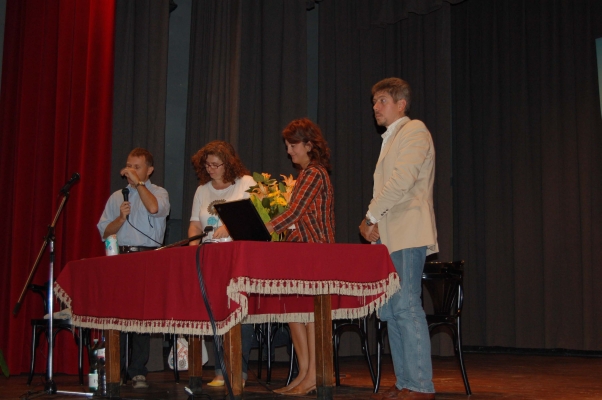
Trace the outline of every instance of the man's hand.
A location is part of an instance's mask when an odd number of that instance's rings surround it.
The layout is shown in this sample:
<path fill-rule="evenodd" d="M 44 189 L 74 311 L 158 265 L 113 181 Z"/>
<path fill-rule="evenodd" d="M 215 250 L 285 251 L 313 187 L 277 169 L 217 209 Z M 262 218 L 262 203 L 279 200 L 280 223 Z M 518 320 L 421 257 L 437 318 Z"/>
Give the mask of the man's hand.
<path fill-rule="evenodd" d="M 141 181 L 140 180 L 135 169 L 126 167 L 120 171 L 121 176 L 125 176 L 130 184 L 135 186 L 137 182 Z"/>
<path fill-rule="evenodd" d="M 131 211 L 131 205 L 129 201 L 125 202 L 125 201 L 121 204 L 120 209 L 120 216 L 123 221 L 125 221 L 128 215 L 130 215 Z"/>
<path fill-rule="evenodd" d="M 380 237 L 378 228 L 378 224 L 375 224 L 371 226 L 369 226 L 365 223 L 365 219 L 363 219 L 360 224 L 359 227 L 360 233 L 364 239 L 370 242 L 374 242 L 378 240 Z"/>

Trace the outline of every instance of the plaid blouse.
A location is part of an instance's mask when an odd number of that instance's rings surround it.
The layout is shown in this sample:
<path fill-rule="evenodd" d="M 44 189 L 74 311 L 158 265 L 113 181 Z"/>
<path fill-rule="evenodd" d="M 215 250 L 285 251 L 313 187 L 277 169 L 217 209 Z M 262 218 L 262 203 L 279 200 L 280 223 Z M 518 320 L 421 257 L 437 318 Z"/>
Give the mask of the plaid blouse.
<path fill-rule="evenodd" d="M 274 231 L 279 233 L 287 229 L 290 225 L 295 224 L 295 228 L 285 240 L 295 242 L 335 243 L 334 192 L 326 169 L 319 164 L 313 162 L 300 172 L 291 196 L 288 209 L 280 215 L 271 220 Z"/>

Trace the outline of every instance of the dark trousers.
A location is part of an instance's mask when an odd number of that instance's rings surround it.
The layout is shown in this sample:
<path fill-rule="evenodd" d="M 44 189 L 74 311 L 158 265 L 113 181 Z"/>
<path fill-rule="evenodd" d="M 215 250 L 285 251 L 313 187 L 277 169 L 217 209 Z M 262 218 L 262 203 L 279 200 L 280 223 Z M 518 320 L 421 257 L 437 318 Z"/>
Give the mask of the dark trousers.
<path fill-rule="evenodd" d="M 127 371 L 130 378 L 140 375 L 146 376 L 148 372 L 146 365 L 149 358 L 150 348 L 150 334 L 145 334 L 131 333 L 130 336 L 131 344 L 131 356 L 129 360 L 130 363 Z M 120 332 L 120 346 L 121 370 L 123 371 L 125 367 L 125 357 L 127 349 L 126 348 L 126 332 Z"/>

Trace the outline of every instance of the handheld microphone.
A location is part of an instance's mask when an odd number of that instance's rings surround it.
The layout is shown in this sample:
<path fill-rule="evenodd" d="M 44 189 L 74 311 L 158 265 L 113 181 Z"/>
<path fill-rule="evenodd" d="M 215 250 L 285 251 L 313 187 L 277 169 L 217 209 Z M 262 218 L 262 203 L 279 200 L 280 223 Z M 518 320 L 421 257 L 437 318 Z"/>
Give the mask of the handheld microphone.
<path fill-rule="evenodd" d="M 72 185 L 79 181 L 80 177 L 79 173 L 75 172 L 72 176 L 71 178 L 64 186 L 60 191 L 60 193 L 65 195 L 68 194 L 69 191 Z"/>
<path fill-rule="evenodd" d="M 130 190 L 126 187 L 122 189 L 123 199 L 124 197 L 124 202 L 130 201 L 129 200 L 129 194 Z M 129 222 L 129 215 L 127 215 L 126 218 Z"/>

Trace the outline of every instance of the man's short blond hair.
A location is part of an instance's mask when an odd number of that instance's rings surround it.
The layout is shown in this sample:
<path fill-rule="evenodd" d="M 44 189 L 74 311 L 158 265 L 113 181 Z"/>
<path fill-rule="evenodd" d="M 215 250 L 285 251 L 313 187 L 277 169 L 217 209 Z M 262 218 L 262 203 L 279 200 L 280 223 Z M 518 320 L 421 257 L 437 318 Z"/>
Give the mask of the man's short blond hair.
<path fill-rule="evenodd" d="M 400 100 L 406 100 L 405 114 L 407 115 L 410 111 L 411 97 L 411 88 L 409 84 L 405 81 L 399 78 L 391 77 L 382 80 L 376 83 L 372 88 L 372 96 L 379 92 L 384 91 L 388 93 L 394 100 L 396 102 Z"/>

